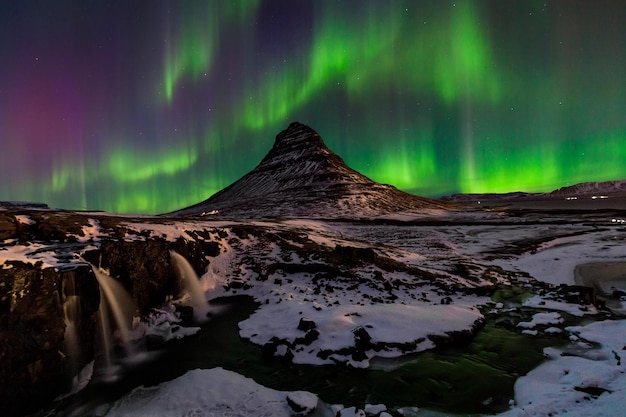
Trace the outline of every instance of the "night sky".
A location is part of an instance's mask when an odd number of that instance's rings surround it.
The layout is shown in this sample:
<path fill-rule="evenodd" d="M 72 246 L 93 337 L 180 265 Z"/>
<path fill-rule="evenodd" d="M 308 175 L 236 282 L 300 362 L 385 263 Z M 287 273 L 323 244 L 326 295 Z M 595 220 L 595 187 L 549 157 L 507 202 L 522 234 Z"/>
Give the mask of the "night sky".
<path fill-rule="evenodd" d="M 310 0 L 223 1 L 91 0 L 3 0 L 0 4 L 0 200 L 39 201 L 58 208 L 100 210 L 127 213 L 163 213 L 202 201 L 254 168 L 273 145 L 275 135 L 295 120 L 317 129 L 329 147 L 355 169 L 373 179 L 419 195 L 434 196 L 460 192 L 546 191 L 580 182 L 626 178 L 626 2 L 619 0 L 336 1 Z"/>

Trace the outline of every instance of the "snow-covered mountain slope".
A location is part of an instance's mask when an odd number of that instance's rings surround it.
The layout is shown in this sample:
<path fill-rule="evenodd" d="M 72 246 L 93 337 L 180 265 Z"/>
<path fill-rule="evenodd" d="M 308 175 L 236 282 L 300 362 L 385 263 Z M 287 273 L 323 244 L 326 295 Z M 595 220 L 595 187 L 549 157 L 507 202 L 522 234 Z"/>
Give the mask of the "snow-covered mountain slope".
<path fill-rule="evenodd" d="M 548 194 L 551 196 L 586 196 L 599 195 L 626 194 L 626 180 L 611 180 L 613 181 L 593 182 L 586 182 L 560 188 Z"/>
<path fill-rule="evenodd" d="M 553 200 L 586 198 L 591 199 L 611 197 L 621 197 L 626 196 L 626 180 L 610 180 L 612 181 L 592 182 L 585 182 L 569 186 L 565 186 L 551 192 L 543 193 L 518 192 L 502 193 L 485 193 L 463 194 L 456 194 L 440 197 L 441 201 L 464 203 L 470 203 L 478 201 L 499 201 L 503 202 L 510 201 L 538 200 L 553 199 Z"/>
<path fill-rule="evenodd" d="M 202 202 L 172 214 L 190 216 L 216 213 L 221 217 L 239 217 L 250 218 L 273 217 L 307 217 L 330 218 L 349 217 L 353 218 L 378 216 L 401 212 L 420 213 L 430 210 L 438 211 L 447 208 L 448 204 L 409 194 L 389 185 L 379 184 L 347 166 L 343 160 L 326 146 L 318 133 L 308 126 L 295 122 L 276 136 L 275 144 L 258 166 L 239 180 Z"/>

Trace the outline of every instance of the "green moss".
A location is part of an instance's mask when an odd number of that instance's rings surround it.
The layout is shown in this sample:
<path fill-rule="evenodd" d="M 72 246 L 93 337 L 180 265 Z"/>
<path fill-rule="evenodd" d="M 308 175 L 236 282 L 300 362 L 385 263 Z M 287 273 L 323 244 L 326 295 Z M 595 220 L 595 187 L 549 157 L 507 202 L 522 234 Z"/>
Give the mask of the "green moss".
<path fill-rule="evenodd" d="M 518 377 L 526 374 L 543 360 L 543 348 L 554 342 L 524 335 L 501 328 L 487 326 L 468 344 L 434 350 L 417 355 L 413 361 L 392 371 L 352 369 L 342 367 L 326 366 L 321 367 L 263 363 L 248 363 L 244 374 L 251 376 L 264 385 L 277 389 L 301 389 L 315 392 L 326 402 L 361 406 L 365 403 L 383 403 L 390 407 L 415 406 L 438 409 L 448 412 L 471 413 L 493 413 L 508 410 L 508 402 L 513 396 L 514 383 Z"/>
<path fill-rule="evenodd" d="M 494 293 L 491 298 L 495 302 L 510 302 L 514 303 L 521 304 L 527 299 L 531 297 L 535 294 L 529 290 L 524 288 L 513 286 L 500 286 Z"/>
<path fill-rule="evenodd" d="M 422 353 L 415 361 L 391 372 L 374 371 L 368 376 L 372 386 L 372 401 L 385 403 L 389 405 L 418 405 L 422 407 L 433 407 L 447 411 L 487 413 L 507 409 L 508 400 L 513 397 L 513 387 L 516 379 L 529 371 L 543 360 L 542 350 L 548 342 L 515 333 L 504 329 L 486 326 L 469 345 L 462 347 L 454 347 Z"/>

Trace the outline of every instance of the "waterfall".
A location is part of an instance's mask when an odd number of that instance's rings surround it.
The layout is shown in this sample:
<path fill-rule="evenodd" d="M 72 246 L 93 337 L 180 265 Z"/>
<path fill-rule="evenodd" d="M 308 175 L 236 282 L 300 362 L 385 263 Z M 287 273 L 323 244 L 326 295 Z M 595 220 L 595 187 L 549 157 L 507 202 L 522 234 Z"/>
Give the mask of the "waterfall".
<path fill-rule="evenodd" d="M 111 348 L 111 334 L 110 336 L 111 329 L 109 321 L 109 314 L 106 302 L 106 298 L 101 290 L 100 297 L 100 304 L 98 312 L 99 327 L 100 331 L 100 336 L 102 341 L 102 345 L 106 369 L 111 369 L 112 365 Z"/>
<path fill-rule="evenodd" d="M 69 372 L 72 377 L 76 376 L 79 372 L 82 361 L 82 352 L 79 339 L 79 330 L 81 315 L 80 297 L 76 293 L 75 273 L 72 270 L 66 273 L 62 282 L 62 305 L 64 316 L 65 331 L 64 334 L 64 348 L 69 361 Z"/>
<path fill-rule="evenodd" d="M 83 313 L 81 305 L 81 297 L 78 292 L 77 288 L 76 277 L 74 270 L 64 271 L 61 290 L 61 297 L 63 316 L 65 326 L 64 339 L 64 352 L 67 358 L 68 383 L 70 383 L 66 392 L 57 398 L 59 400 L 76 393 L 83 389 L 92 377 L 93 373 L 93 360 L 85 365 L 84 347 L 81 343 L 81 333 L 84 324 L 83 319 Z"/>
<path fill-rule="evenodd" d="M 193 268 L 187 260 L 186 258 L 174 251 L 170 251 L 171 258 L 178 276 L 185 290 L 189 293 L 191 306 L 193 307 L 195 319 L 201 321 L 205 320 L 209 309 L 208 303 L 205 292 L 202 287 L 199 279 Z"/>
<path fill-rule="evenodd" d="M 116 372 L 112 357 L 112 329 L 109 315 L 112 316 L 114 323 L 117 328 L 117 334 L 127 357 L 134 353 L 133 349 L 130 325 L 133 315 L 138 311 L 129 294 L 119 282 L 99 269 L 92 265 L 92 269 L 99 284 L 100 288 L 100 298 L 99 319 L 103 353 L 105 362 L 104 371 L 105 376 L 109 379 L 114 379 Z"/>

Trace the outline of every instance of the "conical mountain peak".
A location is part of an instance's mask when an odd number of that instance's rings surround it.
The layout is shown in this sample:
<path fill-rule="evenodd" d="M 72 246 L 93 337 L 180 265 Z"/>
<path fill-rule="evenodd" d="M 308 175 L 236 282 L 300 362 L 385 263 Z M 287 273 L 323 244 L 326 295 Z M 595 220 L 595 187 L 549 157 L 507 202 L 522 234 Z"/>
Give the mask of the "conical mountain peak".
<path fill-rule="evenodd" d="M 328 150 L 321 137 L 315 130 L 308 126 L 298 122 L 293 122 L 288 127 L 288 128 L 280 132 L 276 137 L 272 151 L 277 152 L 291 152 L 300 149 L 319 150 L 323 149 Z"/>
<path fill-rule="evenodd" d="M 215 194 L 205 201 L 174 213 L 180 215 L 200 215 L 217 212 L 220 216 L 253 218 L 272 217 L 324 217 L 329 218 L 375 216 L 400 211 L 414 211 L 426 208 L 441 209 L 445 204 L 405 193 L 391 186 L 377 183 L 347 166 L 344 161 L 327 147 L 319 134 L 309 126 L 294 121 L 276 136 L 274 145 L 258 166 L 239 180 Z"/>
<path fill-rule="evenodd" d="M 288 127 L 277 135 L 273 147 L 257 167 L 246 176 L 253 174 L 257 176 L 262 173 L 270 174 L 272 175 L 263 175 L 264 185 L 255 191 L 264 193 L 303 187 L 310 187 L 314 184 L 324 184 L 342 182 L 356 182 L 373 183 L 373 181 L 348 167 L 343 160 L 328 148 L 319 134 L 313 129 L 306 125 L 294 121 Z"/>

